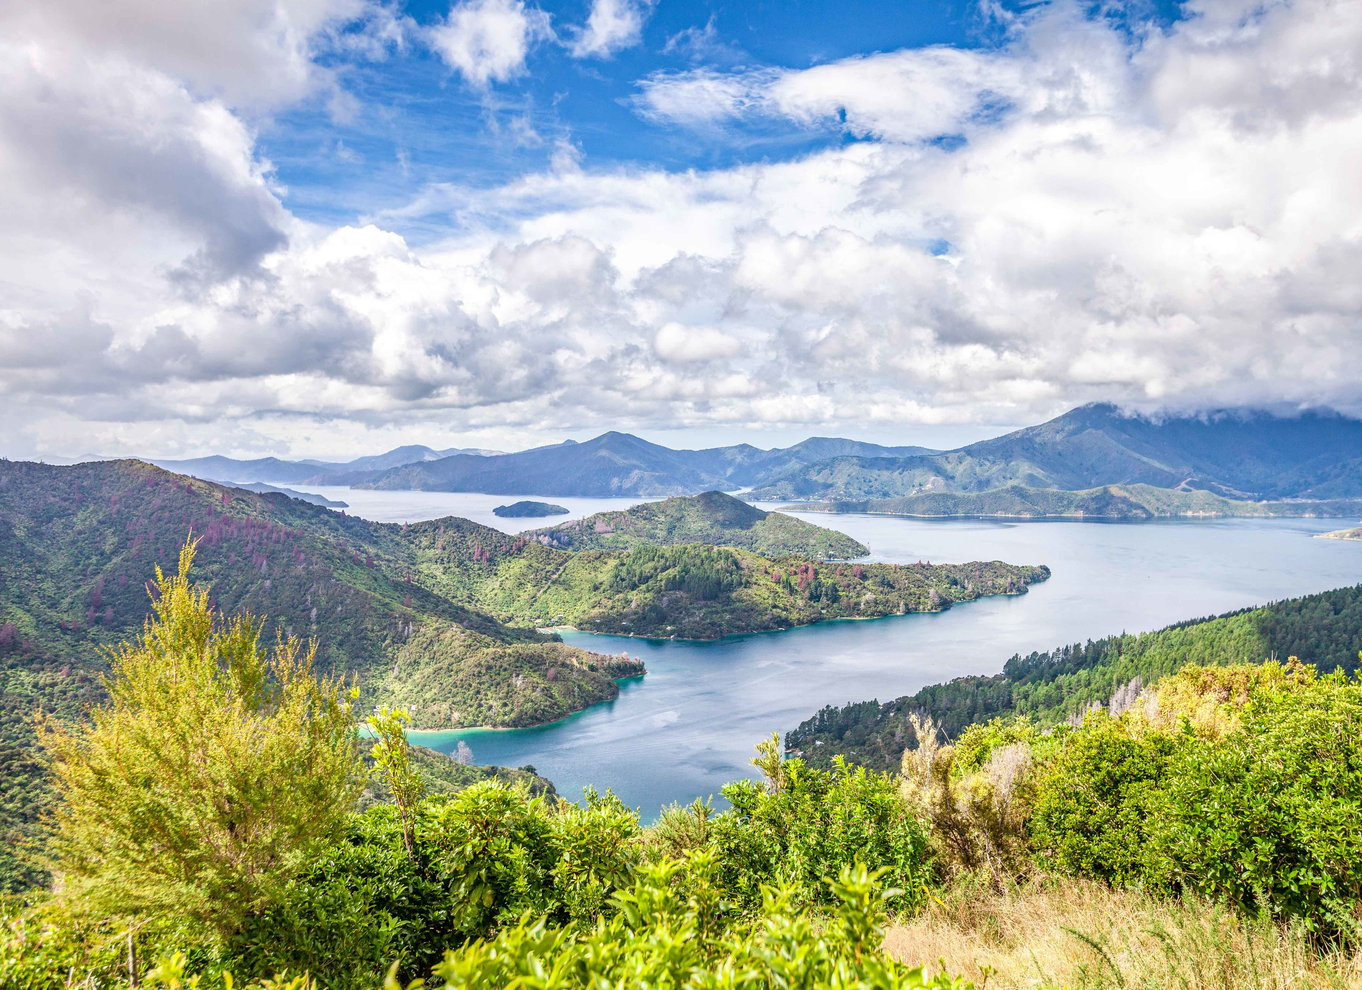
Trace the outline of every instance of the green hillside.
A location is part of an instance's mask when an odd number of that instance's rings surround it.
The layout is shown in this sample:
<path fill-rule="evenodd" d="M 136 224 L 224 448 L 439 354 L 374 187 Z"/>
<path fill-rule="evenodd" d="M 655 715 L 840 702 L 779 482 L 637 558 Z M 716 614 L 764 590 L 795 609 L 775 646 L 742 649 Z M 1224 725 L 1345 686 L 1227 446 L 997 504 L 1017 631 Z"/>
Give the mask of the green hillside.
<path fill-rule="evenodd" d="M 1352 516 L 1362 512 L 1362 499 L 1258 502 L 1226 498 L 1207 491 L 1164 489 L 1145 484 L 1129 484 L 1074 491 L 1018 485 L 982 492 L 930 492 L 895 498 L 835 501 L 791 506 L 796 511 L 839 513 L 864 513 L 923 518 L 978 517 L 1049 519 L 1141 520 L 1167 518 L 1262 517 L 1309 517 Z"/>
<path fill-rule="evenodd" d="M 1049 576 L 1047 567 L 988 562 L 947 565 L 840 564 L 795 557 L 772 558 L 736 548 L 697 545 L 645 546 L 626 551 L 585 550 L 574 554 L 547 546 L 524 535 L 512 536 L 453 517 L 410 525 L 403 534 L 419 558 L 412 580 L 449 598 L 482 610 L 503 621 L 663 638 L 712 639 L 735 634 L 782 629 L 828 619 L 873 617 L 941 609 L 986 595 L 1023 593 L 1028 585 Z"/>
<path fill-rule="evenodd" d="M 846 559 L 868 555 L 870 549 L 845 534 L 810 524 L 779 512 L 766 512 L 722 492 L 712 491 L 689 497 L 678 497 L 637 505 L 625 510 L 609 511 L 524 534 L 554 547 L 571 550 L 598 549 L 630 549 L 642 545 L 667 545 L 693 543 L 744 548 L 768 556 L 798 556 L 816 559 Z"/>
<path fill-rule="evenodd" d="M 102 647 L 140 628 L 148 608 L 146 583 L 158 564 L 175 560 L 178 546 L 191 531 L 200 541 L 199 576 L 212 586 L 219 607 L 268 615 L 282 633 L 318 638 L 322 663 L 356 676 L 366 698 L 402 694 L 386 685 L 393 657 L 425 626 L 457 627 L 479 637 L 481 649 L 520 651 L 524 646 L 554 642 L 528 628 L 511 626 L 477 608 L 472 594 L 453 595 L 419 581 L 421 554 L 399 526 L 376 524 L 274 495 L 253 494 L 175 475 L 141 463 L 124 461 L 60 467 L 5 462 L 0 468 L 0 576 L 7 591 L 0 603 L 0 674 L 4 680 L 4 724 L 9 725 L 38 705 L 72 715 L 96 695 Z M 578 649 L 562 676 L 581 682 L 578 697 L 598 701 L 614 696 L 615 689 L 587 670 L 595 661 Z"/>
<path fill-rule="evenodd" d="M 322 663 L 355 675 L 366 697 L 413 705 L 437 692 L 451 698 L 449 711 L 489 709 L 456 704 L 472 678 L 481 697 L 520 697 L 496 724 L 521 725 L 566 715 L 565 703 L 579 705 L 614 697 L 613 676 L 635 676 L 639 669 L 558 645 L 534 626 L 571 625 L 603 632 L 702 638 L 788 627 L 829 618 L 867 617 L 948 607 L 952 602 L 1021 591 L 1048 571 L 999 563 L 841 566 L 801 558 L 771 558 L 733 548 L 643 546 L 637 550 L 567 552 L 454 517 L 411 525 L 377 524 L 270 494 L 248 493 L 176 475 L 138 462 L 104 462 L 66 467 L 0 462 L 0 576 L 9 590 L 0 602 L 0 667 L 5 680 L 6 725 L 38 704 L 73 714 L 98 693 L 99 648 L 138 629 L 147 613 L 146 580 L 191 531 L 201 542 L 199 560 L 201 579 L 210 584 L 220 608 L 266 614 L 285 633 L 318 638 Z M 450 662 L 452 643 L 481 659 L 472 665 Z"/>
<path fill-rule="evenodd" d="M 415 727 L 483 726 L 524 727 L 552 722 L 617 694 L 616 680 L 645 674 L 641 660 L 591 653 L 556 642 L 527 642 L 507 644 L 459 625 L 431 623 L 416 631 L 397 651 L 391 671 L 380 693 L 380 701 L 409 708 Z"/>
<path fill-rule="evenodd" d="M 825 708 L 786 735 L 787 746 L 822 764 L 839 754 L 864 765 L 893 769 L 912 738 L 907 725 L 912 713 L 931 715 L 947 736 L 956 738 L 967 726 L 999 717 L 1026 715 L 1042 723 L 1061 722 L 1093 704 L 1105 704 L 1119 692 L 1128 695 L 1189 663 L 1213 666 L 1295 656 L 1324 670 L 1357 671 L 1362 643 L 1362 589 L 1361 585 L 1184 623 L 1137 635 L 1124 634 L 1060 647 L 1048 652 L 1012 656 L 997 675 L 961 677 L 885 703 L 871 701 Z"/>

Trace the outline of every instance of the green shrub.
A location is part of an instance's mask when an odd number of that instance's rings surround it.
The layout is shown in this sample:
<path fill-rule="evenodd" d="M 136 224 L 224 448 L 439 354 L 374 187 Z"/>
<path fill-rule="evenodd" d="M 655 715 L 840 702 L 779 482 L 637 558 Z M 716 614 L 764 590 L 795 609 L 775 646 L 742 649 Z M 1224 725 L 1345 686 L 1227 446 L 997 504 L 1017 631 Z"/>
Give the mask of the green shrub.
<path fill-rule="evenodd" d="M 1146 877 L 1146 859 L 1152 794 L 1163 784 L 1169 755 L 1178 743 L 1174 737 L 1133 730 L 1128 723 L 1099 712 L 1089 715 L 1081 727 L 1068 736 L 1048 767 L 1039 774 L 1029 830 L 1042 861 L 1063 870 L 1116 883 L 1138 882 Z"/>
<path fill-rule="evenodd" d="M 638 815 L 608 791 L 603 797 L 589 788 L 586 793 L 586 807 L 564 804 L 552 821 L 551 837 L 556 857 L 551 873 L 554 906 L 571 921 L 588 923 L 608 910 L 608 901 L 616 890 L 630 884 L 641 853 Z"/>
<path fill-rule="evenodd" d="M 1309 929 L 1332 937 L 1355 933 L 1362 890 L 1362 682 L 1337 674 L 1319 679 L 1309 666 L 1190 669 L 1172 680 L 1166 698 L 1160 684 L 1159 703 L 1114 719 L 1099 712 L 1061 739 L 1040 778 L 1029 830 L 1039 854 L 1048 864 L 1080 875 L 1171 891 L 1191 891 L 1276 917 L 1298 920 Z"/>
<path fill-rule="evenodd" d="M 1362 898 L 1362 685 L 1331 676 L 1306 689 L 1256 694 L 1241 714 L 1242 729 L 1219 740 L 1191 739 L 1169 761 L 1165 784 L 1151 806 L 1151 854 L 1153 877 L 1168 885 L 1224 899 L 1275 915 L 1301 919 L 1312 930 L 1338 933 L 1352 930 Z"/>
<path fill-rule="evenodd" d="M 429 798 L 416 807 L 411 854 L 407 853 L 399 809 L 379 805 L 352 817 L 348 836 L 328 848 L 273 906 L 253 917 L 221 963 L 239 973 L 310 972 L 331 990 L 359 990 L 373 986 L 391 963 L 407 979 L 428 971 L 444 951 L 530 914 L 546 917 L 550 923 L 594 922 L 618 887 L 630 885 L 639 855 L 637 816 L 612 795 L 589 794 L 585 808 L 529 795 L 526 789 L 487 780 L 454 795 Z"/>
<path fill-rule="evenodd" d="M 57 800 L 50 848 L 52 868 L 62 900 L 95 919 L 120 919 L 138 926 L 188 918 L 226 938 L 250 912 L 268 906 L 321 842 L 341 829 L 359 793 L 361 768 L 351 692 L 338 679 L 314 673 L 315 644 L 306 648 L 296 639 L 280 640 L 270 652 L 259 647 L 263 624 L 249 614 L 226 618 L 210 607 L 209 592 L 189 583 L 196 545 L 190 541 L 181 550 L 178 575 L 167 577 L 157 568 L 154 613 L 140 637 L 109 652 L 108 704 L 92 709 L 88 723 L 74 727 L 50 718 L 40 724 L 39 739 L 50 757 Z"/>
<path fill-rule="evenodd" d="M 753 761 L 766 774 L 766 783 L 739 781 L 722 789 L 733 808 L 712 820 L 711 841 L 719 856 L 725 885 L 744 908 L 755 908 L 761 901 L 763 886 L 775 884 L 789 885 L 796 900 L 805 905 L 828 904 L 831 895 L 825 879 L 858 861 L 884 870 L 887 883 L 897 889 L 891 904 L 904 909 L 919 902 L 928 874 L 926 833 L 900 797 L 894 778 L 836 761 L 830 770 L 815 769 L 798 760 L 781 761 L 776 737 L 758 747 L 761 755 Z"/>
<path fill-rule="evenodd" d="M 527 919 L 489 939 L 449 952 L 433 972 L 449 988 L 496 987 L 554 988 L 621 987 L 731 988 L 798 987 L 812 990 L 851 987 L 879 990 L 922 988 L 969 990 L 973 984 L 941 975 L 932 977 L 888 958 L 880 952 L 884 906 L 895 894 L 876 885 L 878 875 L 859 868 L 844 868 L 819 899 L 833 906 L 828 918 L 816 921 L 801 907 L 807 893 L 791 886 L 761 891 L 761 909 L 751 923 L 716 931 L 710 920 L 718 914 L 719 889 L 686 889 L 679 878 L 708 872 L 707 866 L 671 861 L 644 867 L 635 885 L 614 895 L 612 916 L 591 927 L 552 928 L 541 919 Z"/>

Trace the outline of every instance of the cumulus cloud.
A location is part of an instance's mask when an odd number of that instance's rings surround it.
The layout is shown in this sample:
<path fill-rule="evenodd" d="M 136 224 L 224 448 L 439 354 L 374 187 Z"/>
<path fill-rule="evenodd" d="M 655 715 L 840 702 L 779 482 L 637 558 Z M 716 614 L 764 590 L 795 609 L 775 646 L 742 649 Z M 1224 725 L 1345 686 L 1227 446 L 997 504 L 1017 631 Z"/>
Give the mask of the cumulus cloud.
<path fill-rule="evenodd" d="M 651 11 L 653 0 L 593 0 L 586 24 L 569 45 L 569 51 L 574 58 L 608 58 L 617 52 L 638 44 L 641 40 L 643 25 Z"/>
<path fill-rule="evenodd" d="M 494 82 L 505 82 L 523 74 L 527 55 L 533 42 L 550 34 L 548 15 L 537 9 L 528 7 L 520 0 L 465 0 L 451 8 L 444 23 L 431 29 L 428 35 L 431 45 L 444 61 L 474 86 L 485 87 Z"/>
<path fill-rule="evenodd" d="M 927 49 L 856 58 L 802 70 L 702 71 L 648 80 L 639 109 L 669 126 L 717 127 L 754 116 L 796 129 L 843 128 L 862 138 L 795 159 L 704 171 L 596 170 L 575 156 L 496 188 L 428 187 L 405 208 L 333 230 L 303 223 L 284 210 L 250 130 L 231 105 L 134 50 L 78 52 L 76 41 L 9 40 L 0 55 L 0 204 L 6 212 L 0 333 L 0 388 L 32 445 L 166 449 L 256 445 L 272 434 L 303 445 L 318 423 L 350 441 L 400 422 L 409 433 L 505 430 L 536 438 L 599 427 L 718 426 L 738 433 L 768 424 L 856 434 L 872 424 L 1028 422 L 1090 399 L 1177 410 L 1238 403 L 1327 404 L 1362 414 L 1362 390 L 1352 369 L 1362 323 L 1362 190 L 1355 178 L 1362 151 L 1362 5 L 1306 0 L 1269 5 L 1207 0 L 1169 31 L 1132 39 L 1062 2 L 1032 11 L 1000 50 Z M 467 76 L 486 85 L 522 68 L 531 27 L 508 30 L 510 56 Z M 447 224 L 445 239 L 415 247 L 393 229 L 418 218 L 426 230 Z M 488 0 L 460 10 L 534 14 L 509 0 Z M 496 49 L 495 31 L 464 52 Z"/>
<path fill-rule="evenodd" d="M 350 36 L 352 41 L 363 36 L 381 47 L 396 40 L 393 17 L 365 0 L 191 0 L 168 4 L 153 0 L 46 0 L 40 3 L 9 3 L 0 6 L 0 36 L 41 40 L 45 47 L 62 50 L 69 56 L 97 50 L 105 57 L 118 57 L 178 79 L 200 94 L 221 97 L 237 105 L 265 107 L 282 105 L 303 97 L 329 77 L 315 62 L 314 56 L 328 45 L 331 33 L 350 21 L 372 19 L 363 30 Z"/>
<path fill-rule="evenodd" d="M 687 327 L 675 322 L 670 322 L 661 327 L 654 338 L 654 349 L 663 360 L 683 363 L 708 361 L 736 357 L 742 350 L 740 342 L 728 334 L 716 329 L 704 327 Z"/>
<path fill-rule="evenodd" d="M 644 81 L 635 105 L 652 120 L 689 126 L 726 123 L 752 117 L 779 117 L 803 126 L 844 128 L 857 136 L 902 141 L 926 139 L 956 132 L 973 115 L 991 111 L 1017 97 L 1022 89 L 1015 65 L 980 52 L 934 47 L 848 59 L 804 70 L 755 69 L 730 72 L 701 69 L 653 75 Z"/>

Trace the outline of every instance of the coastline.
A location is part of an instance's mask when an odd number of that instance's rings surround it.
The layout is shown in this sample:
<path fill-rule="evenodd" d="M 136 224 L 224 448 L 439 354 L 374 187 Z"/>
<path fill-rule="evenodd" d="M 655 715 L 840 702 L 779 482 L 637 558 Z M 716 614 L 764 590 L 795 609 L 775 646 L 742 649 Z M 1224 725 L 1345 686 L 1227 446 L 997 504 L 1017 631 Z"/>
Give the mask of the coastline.
<path fill-rule="evenodd" d="M 806 505 L 791 504 L 782 506 L 780 511 L 840 515 L 862 515 L 921 520 L 978 520 L 1116 522 L 1138 523 L 1187 520 L 1194 521 L 1221 519 L 1310 519 L 1351 518 L 1353 514 L 1337 514 L 1317 511 L 1244 513 L 1211 511 L 1168 513 L 1152 513 L 1144 516 L 1125 513 L 1016 513 L 994 512 L 928 513 L 894 512 L 868 508 L 839 509 L 826 507 L 828 503 L 810 503 Z"/>
<path fill-rule="evenodd" d="M 618 699 L 618 692 L 615 697 L 603 699 L 550 721 L 519 726 L 499 725 L 454 726 L 438 727 L 408 727 L 405 731 L 409 738 L 416 735 L 428 735 L 469 732 L 495 732 L 518 731 L 542 728 L 558 724 L 579 716 L 602 704 L 607 704 Z M 646 672 L 619 678 L 613 681 L 618 685 L 645 678 Z"/>
<path fill-rule="evenodd" d="M 1328 539 L 1342 541 L 1362 542 L 1362 528 L 1361 529 L 1339 530 L 1326 533 L 1315 534 L 1315 538 L 1320 539 Z"/>

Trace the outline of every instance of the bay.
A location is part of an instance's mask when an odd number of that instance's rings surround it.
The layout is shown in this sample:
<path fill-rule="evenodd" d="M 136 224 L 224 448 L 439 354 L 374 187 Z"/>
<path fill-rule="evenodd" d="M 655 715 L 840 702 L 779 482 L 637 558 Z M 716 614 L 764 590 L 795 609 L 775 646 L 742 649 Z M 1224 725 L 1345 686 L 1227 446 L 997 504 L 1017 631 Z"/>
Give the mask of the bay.
<path fill-rule="evenodd" d="M 649 820 L 667 803 L 716 794 L 724 782 L 749 776 L 754 743 L 776 731 L 782 734 L 826 704 L 890 699 L 956 676 L 996 673 L 1009 656 L 1116 633 L 1144 631 L 1187 619 L 1362 582 L 1362 543 L 1313 539 L 1313 535 L 1339 528 L 1339 520 L 1230 520 L 1111 523 L 909 520 L 881 516 L 792 513 L 811 522 L 842 530 L 872 548 L 872 559 L 886 562 L 995 560 L 1050 565 L 1054 576 L 1025 595 L 984 599 L 939 613 L 839 622 L 702 643 L 568 633 L 564 640 L 587 649 L 640 656 L 649 666 L 647 676 L 623 683 L 619 698 L 552 725 L 529 729 L 412 733 L 413 741 L 446 752 L 466 742 L 478 763 L 535 767 L 569 797 L 579 797 L 584 786 L 612 790 Z M 447 514 L 463 515 L 513 533 L 549 523 L 545 520 L 497 519 L 489 509 L 520 496 L 478 496 L 465 493 L 361 492 L 336 487 L 323 493 L 351 502 L 350 512 L 381 521 L 407 521 Z M 578 515 L 635 504 L 639 499 L 555 499 Z"/>
<path fill-rule="evenodd" d="M 344 512 L 377 522 L 412 523 L 447 516 L 458 516 L 511 534 L 552 526 L 561 522 L 605 511 L 621 510 L 652 499 L 633 497 L 610 498 L 588 497 L 556 497 L 410 491 L 363 490 L 340 486 L 305 485 L 306 491 L 348 504 Z M 503 518 L 495 515 L 492 509 L 523 499 L 552 503 L 568 509 L 569 514 L 544 517 Z"/>

